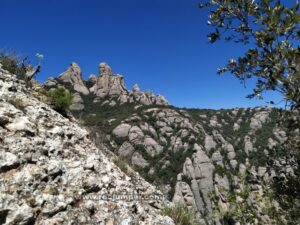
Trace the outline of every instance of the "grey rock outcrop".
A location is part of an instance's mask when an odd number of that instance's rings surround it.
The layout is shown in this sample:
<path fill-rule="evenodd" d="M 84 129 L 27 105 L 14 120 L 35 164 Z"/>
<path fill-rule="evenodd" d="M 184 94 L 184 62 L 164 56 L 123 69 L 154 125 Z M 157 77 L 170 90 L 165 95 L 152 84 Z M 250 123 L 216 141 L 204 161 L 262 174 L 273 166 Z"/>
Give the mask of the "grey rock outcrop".
<path fill-rule="evenodd" d="M 45 83 L 44 85 L 48 87 L 49 88 L 56 87 L 58 84 L 55 78 L 51 77 L 49 77 Z"/>
<path fill-rule="evenodd" d="M 131 163 L 133 166 L 137 166 L 143 168 L 149 165 L 149 164 L 143 157 L 140 153 L 136 152 L 135 152 L 132 157 L 131 159 Z"/>
<path fill-rule="evenodd" d="M 132 90 L 134 94 L 139 93 L 140 92 L 140 88 L 139 88 L 138 84 L 136 84 L 134 85 Z"/>
<path fill-rule="evenodd" d="M 72 105 L 71 104 L 70 109 L 76 111 L 85 109 L 84 108 L 84 102 L 82 98 L 78 92 L 77 92 L 73 94 L 73 98 Z"/>
<path fill-rule="evenodd" d="M 124 142 L 120 147 L 118 151 L 118 155 L 122 158 L 126 158 L 131 156 L 132 155 L 134 151 L 134 147 L 128 142 Z"/>
<path fill-rule="evenodd" d="M 153 157 L 154 156 L 158 155 L 159 154 L 163 151 L 163 147 L 158 144 L 153 138 L 149 137 L 147 137 L 146 139 L 145 137 L 144 143 L 145 149 L 148 154 Z"/>
<path fill-rule="evenodd" d="M 97 88 L 97 84 L 96 86 L 97 82 L 97 76 L 93 74 L 91 74 L 88 79 L 88 83 L 89 82 L 91 87 L 89 89 L 90 92 L 93 93 L 94 93 L 96 88 Z"/>
<path fill-rule="evenodd" d="M 68 69 L 64 72 L 58 76 L 58 80 L 62 81 L 63 83 L 67 83 L 73 86 L 74 90 L 85 95 L 89 94 L 89 91 L 85 85 L 82 78 L 82 73 L 80 68 L 75 62 L 71 63 Z"/>
<path fill-rule="evenodd" d="M 82 78 L 82 73 L 80 67 L 75 63 L 71 63 L 70 67 L 65 72 L 61 74 L 56 78 L 51 77 L 43 84 L 48 89 L 55 88 L 61 85 L 65 86 L 68 89 L 72 89 L 76 92 L 86 95 L 91 94 L 94 96 L 93 101 L 95 103 L 100 102 L 103 104 L 113 107 L 119 104 L 132 103 L 138 103 L 144 105 L 169 105 L 166 99 L 161 95 L 154 95 L 151 91 L 141 92 L 137 84 L 134 85 L 132 92 L 128 91 L 125 86 L 124 78 L 122 75 L 113 73 L 111 67 L 106 63 L 100 63 L 98 69 L 98 76 L 91 74 L 89 77 L 86 85 Z"/>
<path fill-rule="evenodd" d="M 97 79 L 96 87 L 93 89 L 94 93 L 97 97 L 102 98 L 109 96 L 113 97 L 128 93 L 127 89 L 125 87 L 124 80 L 123 76 L 119 75 L 113 75 L 112 71 L 110 67 L 107 63 L 100 63 L 99 66 L 99 75 Z"/>
<path fill-rule="evenodd" d="M 129 131 L 131 127 L 131 125 L 127 124 L 121 124 L 115 128 L 112 132 L 112 134 L 119 138 L 123 138 L 128 136 Z"/>

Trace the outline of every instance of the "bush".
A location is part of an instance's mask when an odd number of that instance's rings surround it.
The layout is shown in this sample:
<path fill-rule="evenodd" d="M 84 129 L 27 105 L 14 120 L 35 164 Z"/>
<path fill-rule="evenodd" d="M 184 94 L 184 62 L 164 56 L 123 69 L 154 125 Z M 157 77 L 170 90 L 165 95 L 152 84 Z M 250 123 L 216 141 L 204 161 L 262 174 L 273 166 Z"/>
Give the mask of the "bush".
<path fill-rule="evenodd" d="M 14 74 L 20 79 L 25 79 L 25 62 L 27 61 L 27 57 L 26 57 L 23 59 L 22 59 L 15 53 L 8 53 L 1 51 L 0 54 L 0 63 L 2 64 L 2 68 L 13 74 Z"/>
<path fill-rule="evenodd" d="M 73 97 L 71 93 L 69 91 L 62 87 L 59 87 L 49 92 L 49 96 L 51 97 L 51 102 L 55 110 L 65 116 L 66 116 L 69 109 L 72 103 Z"/>
<path fill-rule="evenodd" d="M 176 204 L 175 206 L 171 207 L 172 206 L 167 206 L 162 209 L 161 214 L 165 216 L 168 216 L 173 219 L 174 223 L 177 225 L 199 225 L 199 222 L 197 222 L 196 217 L 196 211 L 194 210 L 187 209 L 184 205 L 180 204 Z"/>

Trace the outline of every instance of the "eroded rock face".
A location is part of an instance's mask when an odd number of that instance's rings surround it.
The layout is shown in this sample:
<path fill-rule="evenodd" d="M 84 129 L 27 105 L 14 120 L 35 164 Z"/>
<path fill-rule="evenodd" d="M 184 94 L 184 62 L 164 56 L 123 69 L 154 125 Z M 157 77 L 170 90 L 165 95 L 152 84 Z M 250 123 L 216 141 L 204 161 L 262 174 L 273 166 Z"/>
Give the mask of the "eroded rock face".
<path fill-rule="evenodd" d="M 107 63 L 103 62 L 99 64 L 99 69 L 98 67 L 99 71 L 99 76 L 111 76 L 113 75 L 111 67 L 107 64 Z"/>
<path fill-rule="evenodd" d="M 50 88 L 55 87 L 58 85 L 58 84 L 55 78 L 51 77 L 49 77 L 47 81 L 46 81 L 44 85 Z"/>
<path fill-rule="evenodd" d="M 131 160 L 131 164 L 135 166 L 137 166 L 143 168 L 149 165 L 149 164 L 143 157 L 140 153 L 136 152 L 135 152 L 132 157 Z"/>
<path fill-rule="evenodd" d="M 96 85 L 93 90 L 95 95 L 98 97 L 103 98 L 108 96 L 112 97 L 119 96 L 123 94 L 128 93 L 127 89 L 125 87 L 124 80 L 123 76 L 119 75 L 113 75 L 112 71 L 110 67 L 107 63 L 100 63 L 99 68 L 99 78 L 98 76 Z"/>
<path fill-rule="evenodd" d="M 276 147 L 287 136 L 278 128 L 274 126 L 274 133 L 269 133 L 270 137 L 264 144 L 255 133 L 267 125 L 270 132 L 270 108 L 239 109 L 215 111 L 210 111 L 206 115 L 192 111 L 163 107 L 150 107 L 132 115 L 122 121 L 120 125 L 116 126 L 114 132 L 123 126 L 127 127 L 123 136 L 123 141 L 110 139 L 112 146 L 116 146 L 119 155 L 125 155 L 128 163 L 134 165 L 137 170 L 159 183 L 163 182 L 162 190 L 172 194 L 172 202 L 183 204 L 190 209 L 196 209 L 198 221 L 202 224 L 208 225 L 224 223 L 223 216 L 233 210 L 233 206 L 240 201 L 254 202 L 258 221 L 265 221 L 267 225 L 272 219 L 271 215 L 267 216 L 262 213 L 267 208 L 268 196 L 263 192 L 256 193 L 258 189 L 263 189 L 262 182 L 270 182 L 274 176 L 282 176 L 268 167 L 260 158 L 268 159 L 268 150 Z M 234 203 L 229 201 L 229 193 L 243 193 L 246 187 L 250 190 L 250 198 L 244 199 L 240 195 Z M 284 160 L 276 162 L 282 167 L 285 174 L 293 174 L 292 166 L 282 166 L 290 164 Z M 259 126 L 252 126 L 254 120 L 261 121 Z M 243 176 L 249 177 L 249 181 L 242 181 Z M 259 199 L 265 203 L 259 204 L 260 200 L 252 200 Z M 136 90 L 136 97 L 140 93 Z M 258 158 L 258 151 L 261 151 Z M 245 133 L 240 134 L 240 130 Z M 175 175 L 173 171 L 178 171 Z"/>
<path fill-rule="evenodd" d="M 129 157 L 133 154 L 134 150 L 134 147 L 128 142 L 124 142 L 120 147 L 118 151 L 118 155 L 123 158 L 125 158 Z"/>
<path fill-rule="evenodd" d="M 62 83 L 68 85 L 65 85 L 68 90 L 70 87 L 76 92 L 86 95 L 90 93 L 95 96 L 93 102 L 102 102 L 102 103 L 113 107 L 119 104 L 132 103 L 138 103 L 144 105 L 167 105 L 169 104 L 165 98 L 161 95 L 154 95 L 151 91 L 141 92 L 137 84 L 135 84 L 133 88 L 133 92 L 128 91 L 125 86 L 124 78 L 122 75 L 113 73 L 111 68 L 108 64 L 103 62 L 99 64 L 98 70 L 99 72 L 98 76 L 94 75 L 95 74 L 90 75 L 87 83 L 88 87 L 87 87 L 82 79 L 82 73 L 79 67 L 76 63 L 71 63 L 70 67 L 63 73 L 56 78 L 51 77 L 46 81 L 44 85 L 47 89 L 54 88 L 58 87 Z"/>
<path fill-rule="evenodd" d="M 1 223 L 5 225 L 18 224 L 22 225 L 35 224 L 39 225 L 60 224 L 154 224 L 175 225 L 171 219 L 160 215 L 156 209 L 162 206 L 162 201 L 157 199 L 146 201 L 138 200 L 130 201 L 113 198 L 113 194 L 156 195 L 162 194 L 151 185 L 143 180 L 137 173 L 133 173 L 131 178 L 126 175 L 114 164 L 90 141 L 88 132 L 50 108 L 50 107 L 33 97 L 34 93 L 26 88 L 24 82 L 20 81 L 13 75 L 0 69 L 0 116 L 2 120 L 0 130 L 0 206 Z M 148 163 L 141 164 L 140 156 L 136 155 L 138 165 L 142 166 Z M 11 86 L 15 86 L 16 92 L 9 91 Z M 9 99 L 18 99 L 19 105 Z M 27 103 L 20 108 L 20 102 Z M 64 79 L 69 76 L 64 75 Z"/>
<path fill-rule="evenodd" d="M 63 83 L 67 83 L 73 86 L 74 90 L 85 95 L 89 94 L 89 91 L 85 85 L 82 79 L 82 73 L 80 68 L 75 62 L 71 63 L 68 69 L 64 72 L 58 76 L 58 80 L 62 81 Z"/>
<path fill-rule="evenodd" d="M 84 108 L 84 102 L 82 98 L 79 93 L 77 93 L 77 92 L 73 94 L 73 101 L 71 107 L 70 105 L 70 109 L 76 111 L 85 109 Z"/>
<path fill-rule="evenodd" d="M 91 93 L 95 93 L 95 89 L 97 88 L 97 76 L 93 74 L 91 74 L 88 79 L 89 84 L 90 82 L 90 86 L 89 90 Z"/>
<path fill-rule="evenodd" d="M 132 90 L 134 94 L 139 93 L 140 92 L 140 88 L 139 88 L 138 84 L 136 84 L 134 85 Z"/>
<path fill-rule="evenodd" d="M 131 127 L 131 125 L 127 124 L 121 124 L 113 130 L 112 134 L 116 136 L 118 138 L 123 138 L 128 136 L 129 131 Z"/>

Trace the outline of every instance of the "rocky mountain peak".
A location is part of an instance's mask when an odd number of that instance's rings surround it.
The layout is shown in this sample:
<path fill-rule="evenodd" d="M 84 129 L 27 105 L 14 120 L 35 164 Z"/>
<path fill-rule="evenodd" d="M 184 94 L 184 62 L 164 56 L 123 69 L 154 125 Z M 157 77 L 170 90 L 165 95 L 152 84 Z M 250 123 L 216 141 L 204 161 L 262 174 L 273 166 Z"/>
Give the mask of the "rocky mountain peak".
<path fill-rule="evenodd" d="M 85 85 L 82 78 L 82 72 L 80 68 L 77 63 L 73 62 L 72 62 L 66 71 L 62 73 L 58 76 L 58 80 L 64 83 L 65 83 L 69 84 L 73 86 L 74 90 L 85 95 L 89 94 L 89 91 Z"/>
<path fill-rule="evenodd" d="M 141 92 L 139 86 L 135 84 L 131 93 L 127 88 L 126 89 L 124 78 L 121 74 L 114 74 L 111 68 L 108 63 L 104 62 L 100 63 L 98 69 L 98 76 L 91 74 L 86 83 L 82 78 L 82 72 L 80 68 L 77 64 L 73 62 L 66 71 L 61 74 L 56 78 L 50 77 L 45 83 L 45 88 L 53 88 L 60 85 L 64 86 L 71 91 L 77 92 L 74 104 L 77 105 L 71 108 L 78 110 L 81 109 L 84 104 L 82 99 L 79 94 L 87 95 L 88 94 L 93 94 L 94 96 L 93 103 L 102 102 L 102 104 L 107 104 L 114 107 L 117 103 L 121 104 L 130 103 L 134 103 L 144 105 L 170 105 L 167 101 L 163 96 L 159 95 L 155 95 L 150 91 Z"/>
<path fill-rule="evenodd" d="M 104 62 L 99 64 L 99 75 L 96 83 L 92 88 L 93 93 L 98 97 L 97 101 L 102 98 L 109 97 L 117 97 L 124 94 L 127 94 L 128 92 L 125 86 L 124 80 L 123 76 L 119 75 L 113 75 L 111 67 L 106 63 Z"/>
<path fill-rule="evenodd" d="M 107 63 L 103 62 L 99 64 L 99 76 L 112 76 L 113 74 L 112 75 L 112 70 L 111 68 Z"/>
<path fill-rule="evenodd" d="M 136 93 L 140 92 L 140 88 L 139 88 L 138 84 L 135 84 L 133 87 L 132 91 L 134 92 L 132 93 Z"/>
<path fill-rule="evenodd" d="M 95 74 L 91 74 L 88 79 L 89 82 L 91 82 L 91 84 L 96 84 L 97 80 L 97 76 Z"/>

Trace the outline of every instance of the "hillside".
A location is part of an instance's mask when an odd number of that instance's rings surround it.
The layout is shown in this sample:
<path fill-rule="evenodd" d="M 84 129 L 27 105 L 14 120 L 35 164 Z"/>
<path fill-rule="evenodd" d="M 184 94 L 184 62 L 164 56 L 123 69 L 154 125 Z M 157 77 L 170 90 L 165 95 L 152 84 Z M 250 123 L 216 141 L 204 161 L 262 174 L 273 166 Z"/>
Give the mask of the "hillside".
<path fill-rule="evenodd" d="M 48 105 L 43 102 L 43 88 L 36 84 L 33 89 L 27 88 L 24 81 L 2 69 L 0 63 L 0 224 L 11 225 L 17 225 L 94 224 L 159 224 L 170 225 L 174 224 L 171 219 L 160 215 L 159 210 L 165 202 L 162 194 L 132 170 L 129 177 L 103 154 L 103 149 L 99 148 L 90 140 L 89 133 L 78 125 L 74 119 L 67 119 L 55 111 Z"/>
<path fill-rule="evenodd" d="M 119 160 L 126 162 L 148 181 L 156 186 L 168 196 L 175 203 L 180 203 L 197 210 L 199 224 L 294 224 L 283 205 L 280 205 L 274 193 L 274 180 L 283 179 L 287 176 L 293 176 L 296 165 L 293 158 L 285 151 L 280 148 L 286 137 L 285 131 L 276 124 L 279 114 L 279 109 L 267 107 L 224 109 L 220 110 L 198 109 L 181 109 L 171 106 L 162 95 L 154 95 L 151 91 L 141 92 L 136 84 L 131 92 L 126 89 L 123 76 L 114 74 L 109 66 L 105 63 L 99 64 L 99 76 L 91 75 L 88 81 L 82 80 L 82 72 L 77 64 L 73 63 L 67 70 L 56 78 L 50 78 L 45 84 L 46 89 L 63 86 L 69 89 L 74 95 L 75 100 L 71 108 L 74 116 L 84 125 L 88 128 L 93 139 L 100 146 L 105 146 L 115 154 L 119 156 Z"/>

